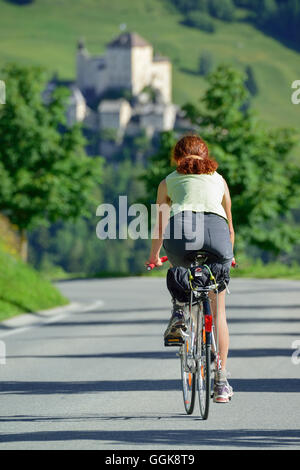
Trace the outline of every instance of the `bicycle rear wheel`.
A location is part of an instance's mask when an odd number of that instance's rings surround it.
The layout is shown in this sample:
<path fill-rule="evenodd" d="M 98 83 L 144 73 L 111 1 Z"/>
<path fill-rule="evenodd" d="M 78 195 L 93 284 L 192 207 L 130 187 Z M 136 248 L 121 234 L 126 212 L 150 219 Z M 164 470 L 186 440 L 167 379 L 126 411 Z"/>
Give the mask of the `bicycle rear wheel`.
<path fill-rule="evenodd" d="M 199 325 L 197 347 L 197 385 L 199 402 L 200 412 L 201 418 L 205 420 L 208 418 L 211 395 L 211 345 L 207 340 L 207 336 L 205 330 L 205 324 L 203 312 L 199 310 Z"/>
<path fill-rule="evenodd" d="M 196 345 L 196 328 L 193 319 L 190 314 L 186 320 L 187 326 L 185 341 L 180 350 L 181 366 L 181 373 L 183 393 L 183 397 L 185 409 L 187 414 L 192 414 L 194 409 L 196 392 L 196 363 L 195 359 Z"/>

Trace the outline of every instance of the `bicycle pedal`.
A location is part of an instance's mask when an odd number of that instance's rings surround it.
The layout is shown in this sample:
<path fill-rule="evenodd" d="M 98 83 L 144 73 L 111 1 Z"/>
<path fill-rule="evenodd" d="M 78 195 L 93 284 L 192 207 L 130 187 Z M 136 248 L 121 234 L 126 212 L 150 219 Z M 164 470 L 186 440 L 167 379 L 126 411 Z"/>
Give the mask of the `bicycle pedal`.
<path fill-rule="evenodd" d="M 164 340 L 164 343 L 165 347 L 173 347 L 180 346 L 185 343 L 184 342 L 182 339 L 182 338 L 168 338 Z"/>

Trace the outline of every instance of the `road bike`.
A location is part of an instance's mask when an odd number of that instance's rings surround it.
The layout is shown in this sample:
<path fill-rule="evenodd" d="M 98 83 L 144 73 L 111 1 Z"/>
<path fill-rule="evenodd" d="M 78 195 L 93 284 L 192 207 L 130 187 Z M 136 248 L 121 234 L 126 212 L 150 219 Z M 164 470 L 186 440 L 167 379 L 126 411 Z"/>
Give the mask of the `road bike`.
<path fill-rule="evenodd" d="M 210 292 L 215 292 L 218 300 L 218 290 L 219 285 L 209 267 L 206 263 L 209 257 L 208 253 L 202 252 L 195 253 L 191 261 L 191 267 L 195 267 L 206 266 L 210 272 L 210 284 L 202 288 L 191 288 L 190 299 L 183 307 L 186 329 L 182 334 L 182 340 L 179 339 L 180 345 L 179 354 L 181 365 L 181 373 L 184 405 L 187 414 L 191 415 L 194 410 L 196 398 L 196 390 L 198 393 L 200 416 L 204 421 L 208 418 L 210 403 L 213 393 L 213 372 L 218 371 L 221 367 L 221 361 L 219 351 L 218 331 L 216 327 L 218 320 L 216 315 L 215 323 L 211 310 L 209 295 Z M 150 270 L 156 266 L 151 264 L 146 268 Z M 233 258 L 232 267 L 238 266 Z M 167 261 L 167 256 L 160 259 L 163 262 Z M 218 301 L 217 302 L 217 313 L 218 311 Z M 174 346 L 179 345 L 178 342 Z"/>

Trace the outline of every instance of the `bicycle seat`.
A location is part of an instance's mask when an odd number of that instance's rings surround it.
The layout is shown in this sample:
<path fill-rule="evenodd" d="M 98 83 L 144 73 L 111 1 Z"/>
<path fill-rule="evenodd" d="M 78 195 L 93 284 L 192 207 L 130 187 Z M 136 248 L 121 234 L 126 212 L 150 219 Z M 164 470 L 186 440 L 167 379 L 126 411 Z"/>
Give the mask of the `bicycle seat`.
<path fill-rule="evenodd" d="M 199 251 L 187 252 L 184 257 L 186 261 L 192 264 L 197 263 L 201 265 L 206 264 L 210 262 L 215 262 L 217 261 L 217 257 L 208 251 L 201 250 Z"/>

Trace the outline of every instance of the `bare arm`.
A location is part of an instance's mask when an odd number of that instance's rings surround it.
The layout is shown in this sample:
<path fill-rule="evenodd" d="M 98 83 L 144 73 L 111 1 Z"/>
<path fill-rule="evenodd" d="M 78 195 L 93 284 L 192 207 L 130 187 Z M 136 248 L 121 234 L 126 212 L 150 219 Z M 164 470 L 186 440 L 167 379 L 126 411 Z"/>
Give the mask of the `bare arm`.
<path fill-rule="evenodd" d="M 163 240 L 163 235 L 167 224 L 169 219 L 170 211 L 170 200 L 167 193 L 167 187 L 166 182 L 164 179 L 159 185 L 157 193 L 156 207 L 157 209 L 156 217 L 156 221 L 153 233 L 152 240 L 152 244 L 149 258 L 146 264 L 152 263 L 158 266 L 162 265 L 160 258 L 160 251 L 162 246 Z"/>
<path fill-rule="evenodd" d="M 234 242 L 235 236 L 232 218 L 231 205 L 231 198 L 228 186 L 225 180 L 224 178 L 224 180 L 225 192 L 223 197 L 222 204 L 224 208 L 228 221 L 228 223 L 230 235 L 231 242 L 233 247 L 234 247 Z"/>

